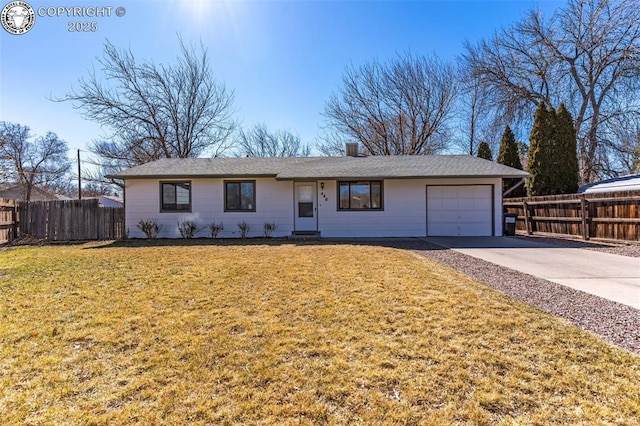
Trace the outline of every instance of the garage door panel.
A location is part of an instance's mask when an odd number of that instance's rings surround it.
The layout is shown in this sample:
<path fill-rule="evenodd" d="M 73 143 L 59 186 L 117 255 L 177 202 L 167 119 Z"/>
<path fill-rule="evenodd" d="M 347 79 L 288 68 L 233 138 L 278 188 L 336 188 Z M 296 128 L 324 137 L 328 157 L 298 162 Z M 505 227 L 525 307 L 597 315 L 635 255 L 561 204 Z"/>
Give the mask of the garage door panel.
<path fill-rule="evenodd" d="M 483 221 L 485 219 L 474 209 L 472 210 L 458 210 L 457 215 L 458 222 L 467 223 L 478 223 Z M 455 217 L 451 218 L 455 220 Z"/>
<path fill-rule="evenodd" d="M 434 199 L 441 199 L 442 197 L 442 193 L 443 187 L 430 187 L 429 191 L 434 197 Z"/>
<path fill-rule="evenodd" d="M 445 198 L 440 200 L 441 209 L 446 210 L 450 210 L 455 211 L 458 209 L 459 203 L 457 198 Z"/>
<path fill-rule="evenodd" d="M 441 215 L 441 219 L 442 223 L 450 223 L 448 222 L 454 223 L 458 222 L 458 210 L 444 210 Z"/>
<path fill-rule="evenodd" d="M 448 186 L 427 186 L 427 234 L 433 236 L 491 236 L 493 231 L 492 220 L 492 188 L 488 185 L 469 185 L 459 186 L 452 185 Z"/>
<path fill-rule="evenodd" d="M 445 221 L 443 221 L 443 216 L 441 211 L 431 211 L 427 213 L 427 214 L 433 217 L 433 221 L 441 223 Z"/>
<path fill-rule="evenodd" d="M 487 197 L 491 195 L 491 187 L 487 185 L 481 186 L 477 185 L 473 187 L 474 195 L 477 197 Z"/>
<path fill-rule="evenodd" d="M 466 186 L 459 186 L 455 192 L 455 193 L 457 197 L 455 197 L 461 199 L 470 198 L 474 198 L 475 194 L 476 193 L 475 188 Z"/>
<path fill-rule="evenodd" d="M 440 231 L 436 234 L 432 234 L 435 236 L 447 236 L 454 235 L 458 232 L 459 228 L 457 223 L 442 223 L 442 225 L 438 231 Z"/>
<path fill-rule="evenodd" d="M 457 202 L 458 200 L 458 193 L 454 191 L 455 192 L 447 191 L 442 191 L 442 202 Z"/>
<path fill-rule="evenodd" d="M 490 212 L 492 208 L 492 202 L 490 198 L 478 199 L 476 198 L 474 201 L 474 209 L 477 210 L 488 211 Z"/>

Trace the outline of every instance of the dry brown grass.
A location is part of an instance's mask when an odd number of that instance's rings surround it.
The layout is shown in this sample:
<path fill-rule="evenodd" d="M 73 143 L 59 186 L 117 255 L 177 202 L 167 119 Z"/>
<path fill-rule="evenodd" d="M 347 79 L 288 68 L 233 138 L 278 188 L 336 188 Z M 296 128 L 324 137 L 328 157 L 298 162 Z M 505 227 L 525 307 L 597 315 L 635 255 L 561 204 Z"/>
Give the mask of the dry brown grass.
<path fill-rule="evenodd" d="M 637 424 L 640 417 L 640 358 L 616 348 L 564 322 L 512 300 L 445 267 L 407 252 L 389 248 L 341 245 L 257 245 L 128 247 L 91 244 L 73 247 L 18 248 L 0 253 L 0 418 L 3 424 L 180 424 L 189 423 L 333 424 L 360 423 L 434 424 Z"/>

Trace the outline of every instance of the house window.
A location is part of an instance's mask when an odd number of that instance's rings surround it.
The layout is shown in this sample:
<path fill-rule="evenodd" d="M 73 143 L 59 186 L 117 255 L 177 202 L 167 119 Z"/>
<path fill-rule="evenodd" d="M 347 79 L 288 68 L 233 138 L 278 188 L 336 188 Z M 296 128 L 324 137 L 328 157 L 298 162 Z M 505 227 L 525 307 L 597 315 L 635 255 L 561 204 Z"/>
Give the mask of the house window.
<path fill-rule="evenodd" d="M 191 211 L 191 187 L 190 182 L 161 182 L 161 212 L 178 212 Z"/>
<path fill-rule="evenodd" d="M 352 182 L 339 182 L 339 210 L 383 210 L 382 197 L 382 181 L 354 181 Z"/>
<path fill-rule="evenodd" d="M 255 212 L 256 210 L 255 181 L 225 181 L 225 211 L 242 211 Z"/>

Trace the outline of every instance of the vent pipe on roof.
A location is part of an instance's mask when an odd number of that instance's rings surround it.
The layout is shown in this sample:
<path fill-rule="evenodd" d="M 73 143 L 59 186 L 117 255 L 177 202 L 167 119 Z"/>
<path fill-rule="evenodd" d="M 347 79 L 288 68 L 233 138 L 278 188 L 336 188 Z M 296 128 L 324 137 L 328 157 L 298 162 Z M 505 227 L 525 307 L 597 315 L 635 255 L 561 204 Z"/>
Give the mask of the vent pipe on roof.
<path fill-rule="evenodd" d="M 357 143 L 346 143 L 345 146 L 345 154 L 346 156 L 357 157 L 359 154 L 359 144 Z"/>

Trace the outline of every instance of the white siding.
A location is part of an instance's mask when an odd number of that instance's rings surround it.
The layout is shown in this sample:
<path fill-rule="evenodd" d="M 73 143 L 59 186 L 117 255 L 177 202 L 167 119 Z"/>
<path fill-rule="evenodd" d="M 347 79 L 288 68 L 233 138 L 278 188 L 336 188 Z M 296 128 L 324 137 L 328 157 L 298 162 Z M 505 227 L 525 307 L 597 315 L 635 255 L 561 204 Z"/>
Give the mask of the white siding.
<path fill-rule="evenodd" d="M 384 199 L 382 211 L 338 211 L 338 197 L 337 182 L 324 180 L 324 191 L 320 190 L 318 207 L 319 229 L 323 237 L 419 237 L 427 235 L 426 224 L 426 185 L 494 185 L 494 221 L 495 235 L 502 235 L 502 220 L 501 179 L 489 178 L 473 179 L 388 179 L 383 182 L 383 195 Z"/>
<path fill-rule="evenodd" d="M 126 224 L 130 237 L 145 238 L 136 225 L 140 219 L 156 219 L 162 226 L 160 237 L 175 238 L 180 237 L 177 227 L 178 220 L 183 217 L 195 220 L 202 229 L 196 236 L 201 237 L 208 236 L 207 225 L 214 221 L 224 223 L 224 231 L 218 236 L 224 238 L 239 237 L 237 223 L 243 219 L 251 225 L 250 237 L 262 236 L 264 222 L 274 222 L 278 225 L 273 237 L 290 235 L 294 227 L 293 181 L 277 181 L 272 178 L 258 178 L 256 182 L 256 212 L 224 212 L 224 179 L 192 179 L 192 213 L 160 213 L 159 179 L 127 179 L 126 184 Z M 324 180 L 318 181 L 318 229 L 323 237 L 421 237 L 427 235 L 426 196 L 426 185 L 476 185 L 483 184 L 494 185 L 494 235 L 502 235 L 502 221 L 501 178 L 480 178 L 476 179 L 388 179 L 383 181 L 383 211 L 338 211 L 338 197 L 337 180 Z M 322 190 L 320 182 L 325 183 Z"/>
<path fill-rule="evenodd" d="M 217 236 L 221 238 L 240 237 L 237 223 L 244 220 L 251 225 L 249 237 L 263 236 L 263 227 L 265 222 L 275 222 L 278 228 L 272 233 L 273 237 L 289 235 L 293 228 L 293 206 L 292 202 L 293 182 L 283 181 L 267 178 L 247 179 L 256 181 L 256 212 L 224 212 L 224 179 L 191 179 L 191 197 L 192 209 L 191 213 L 160 213 L 160 179 L 127 179 L 125 193 L 126 199 L 125 215 L 126 227 L 131 238 L 145 238 L 144 234 L 136 226 L 139 220 L 156 219 L 161 226 L 160 238 L 180 238 L 177 226 L 178 220 L 182 218 L 196 220 L 200 229 L 195 237 L 209 237 L 208 225 L 213 222 L 224 224 L 224 230 Z M 179 181 L 178 178 L 165 181 Z"/>

